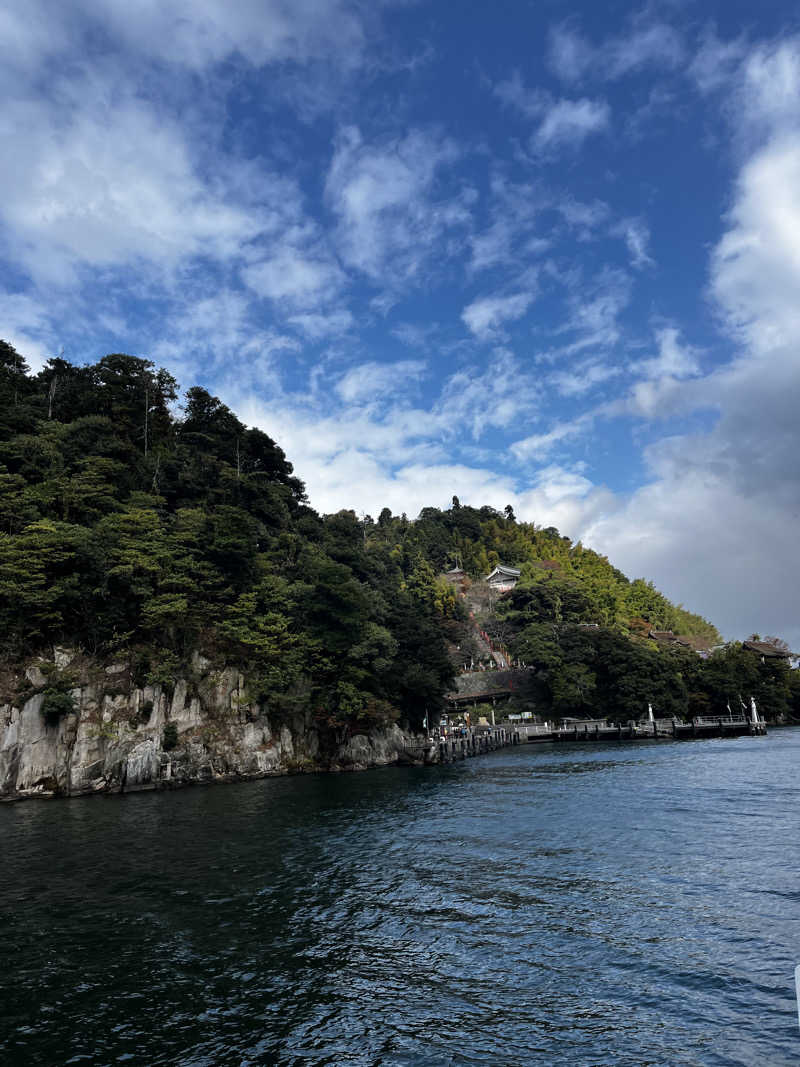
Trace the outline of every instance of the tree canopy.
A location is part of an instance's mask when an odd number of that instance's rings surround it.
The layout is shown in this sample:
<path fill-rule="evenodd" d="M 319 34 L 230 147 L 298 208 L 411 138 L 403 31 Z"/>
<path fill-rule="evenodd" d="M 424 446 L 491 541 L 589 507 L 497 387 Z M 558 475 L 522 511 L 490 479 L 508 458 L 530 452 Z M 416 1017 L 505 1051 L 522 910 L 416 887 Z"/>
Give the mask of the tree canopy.
<path fill-rule="evenodd" d="M 83 367 L 55 357 L 36 375 L 10 344 L 0 341 L 0 619 L 6 659 L 15 662 L 52 644 L 75 644 L 100 657 L 124 652 L 152 670 L 186 662 L 195 650 L 242 667 L 251 689 L 275 711 L 310 709 L 332 730 L 398 716 L 414 725 L 442 706 L 454 672 L 449 652 L 470 630 L 465 603 L 442 573 L 457 566 L 478 583 L 498 562 L 520 568 L 522 577 L 514 592 L 491 608 L 516 653 L 534 666 L 539 705 L 565 712 L 640 711 L 642 701 L 657 691 L 664 710 L 719 705 L 721 695 L 753 689 L 752 664 L 740 648 L 711 656 L 705 674 L 715 685 L 698 680 L 699 658 L 683 649 L 664 654 L 645 640 L 648 629 L 671 630 L 715 646 L 720 638 L 712 624 L 672 603 L 643 578 L 630 581 L 604 557 L 554 530 L 517 520 L 511 508 L 467 507 L 454 495 L 450 509 L 425 508 L 414 522 L 383 507 L 376 521 L 347 510 L 320 517 L 307 503 L 304 487 L 280 447 L 263 430 L 245 426 L 221 400 L 195 385 L 181 398 L 175 378 L 146 359 L 117 353 Z M 758 685 L 786 707 L 791 703 L 781 683 L 759 676 Z"/>

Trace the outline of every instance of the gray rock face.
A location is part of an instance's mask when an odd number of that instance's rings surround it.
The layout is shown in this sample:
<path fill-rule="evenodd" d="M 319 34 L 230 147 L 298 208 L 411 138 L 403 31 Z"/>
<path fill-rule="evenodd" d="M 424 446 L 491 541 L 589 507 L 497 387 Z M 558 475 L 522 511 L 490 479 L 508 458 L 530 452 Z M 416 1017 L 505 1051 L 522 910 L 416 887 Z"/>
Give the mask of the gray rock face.
<path fill-rule="evenodd" d="M 296 714 L 290 722 L 272 722 L 267 708 L 248 701 L 243 677 L 236 669 L 212 670 L 208 661 L 196 655 L 193 678 L 177 678 L 171 693 L 160 686 L 120 689 L 127 665 L 115 664 L 86 673 L 85 683 L 71 691 L 74 711 L 54 719 L 43 712 L 44 694 L 36 693 L 23 702 L 0 704 L 0 800 L 50 796 L 72 796 L 173 787 L 194 782 L 222 781 L 316 770 L 355 770 L 406 762 L 436 762 L 438 749 L 392 725 L 349 737 L 332 750 L 324 751 L 312 719 Z M 39 667 L 26 671 L 28 681 L 37 688 L 48 681 Z M 74 655 L 69 650 L 57 649 L 56 667 L 69 665 Z M 166 739 L 175 746 L 164 749 L 166 724 L 175 724 Z"/>

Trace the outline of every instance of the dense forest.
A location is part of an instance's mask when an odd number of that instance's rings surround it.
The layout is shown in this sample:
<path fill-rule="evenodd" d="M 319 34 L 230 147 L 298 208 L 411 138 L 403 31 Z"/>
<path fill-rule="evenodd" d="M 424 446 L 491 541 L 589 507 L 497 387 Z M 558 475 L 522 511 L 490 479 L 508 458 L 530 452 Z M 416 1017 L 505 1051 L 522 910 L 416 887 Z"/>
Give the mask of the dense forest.
<path fill-rule="evenodd" d="M 737 644 L 720 647 L 703 660 L 692 648 L 720 645 L 711 623 L 672 604 L 645 580 L 630 581 L 605 558 L 549 528 L 516 521 L 512 511 L 462 506 L 455 496 L 449 509 L 425 508 L 414 521 L 384 509 L 374 518 L 347 511 L 319 517 L 281 449 L 265 432 L 244 426 L 227 407 L 200 387 L 181 395 L 173 376 L 144 359 L 114 353 L 87 367 L 54 358 L 35 376 L 12 346 L 0 341 L 0 628 L 6 669 L 55 644 L 78 646 L 99 659 L 126 655 L 141 682 L 168 684 L 198 650 L 215 662 L 236 664 L 245 672 L 251 694 L 277 715 L 311 708 L 322 728 L 400 719 L 414 726 L 441 708 L 473 626 L 464 599 L 442 573 L 458 565 L 477 583 L 498 561 L 522 570 L 514 591 L 488 607 L 484 621 L 530 669 L 531 684 L 521 698 L 544 714 L 638 716 L 650 700 L 665 714 L 725 710 L 726 703 L 753 693 L 767 712 L 793 711 L 797 704 L 796 673 L 779 661 L 764 663 Z M 686 636 L 688 643 L 661 648 L 647 636 L 652 628 Z"/>

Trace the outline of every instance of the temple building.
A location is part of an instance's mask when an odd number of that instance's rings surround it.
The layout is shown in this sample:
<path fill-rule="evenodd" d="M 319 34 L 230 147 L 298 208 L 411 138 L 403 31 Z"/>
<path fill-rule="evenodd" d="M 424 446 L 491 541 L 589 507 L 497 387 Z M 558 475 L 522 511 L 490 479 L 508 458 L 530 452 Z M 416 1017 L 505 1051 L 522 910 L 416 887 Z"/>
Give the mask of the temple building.
<path fill-rule="evenodd" d="M 518 581 L 520 576 L 520 570 L 510 567 L 502 565 L 498 565 L 485 579 L 493 591 L 498 592 L 505 592 L 514 588 Z"/>
<path fill-rule="evenodd" d="M 742 642 L 742 648 L 755 653 L 761 658 L 763 664 L 766 659 L 779 660 L 788 660 L 795 657 L 788 649 L 772 643 L 754 640 L 746 640 Z"/>
<path fill-rule="evenodd" d="M 445 572 L 444 577 L 448 580 L 456 583 L 461 582 L 466 578 L 466 573 L 461 567 L 457 567 Z"/>

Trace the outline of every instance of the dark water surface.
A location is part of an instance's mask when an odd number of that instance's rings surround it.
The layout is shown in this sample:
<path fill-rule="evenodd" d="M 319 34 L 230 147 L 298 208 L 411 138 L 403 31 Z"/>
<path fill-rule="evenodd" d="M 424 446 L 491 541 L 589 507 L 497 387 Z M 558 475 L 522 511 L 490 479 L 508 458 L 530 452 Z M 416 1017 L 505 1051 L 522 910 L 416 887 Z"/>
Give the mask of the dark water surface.
<path fill-rule="evenodd" d="M 0 1064 L 278 1064 L 282 1065 L 757 1064 L 766 1067 L 800 1062 L 793 970 L 800 957 L 800 731 L 782 730 L 763 738 L 685 743 L 521 747 L 445 767 L 278 779 L 178 792 L 0 806 Z"/>

